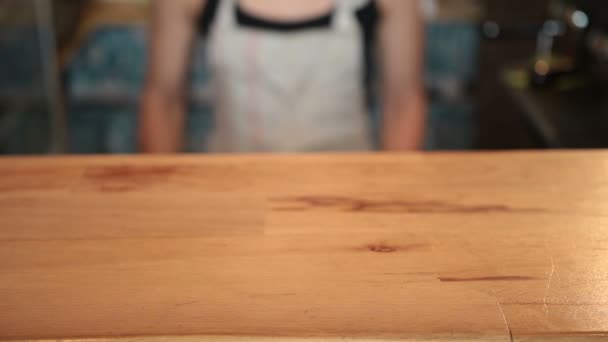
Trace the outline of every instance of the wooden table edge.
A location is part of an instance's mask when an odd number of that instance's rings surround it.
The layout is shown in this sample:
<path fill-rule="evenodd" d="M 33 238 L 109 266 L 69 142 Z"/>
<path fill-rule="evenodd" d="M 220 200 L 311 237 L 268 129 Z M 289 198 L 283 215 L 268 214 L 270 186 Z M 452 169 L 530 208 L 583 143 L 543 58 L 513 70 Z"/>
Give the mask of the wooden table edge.
<path fill-rule="evenodd" d="M 608 333 L 598 333 L 589 335 L 573 334 L 537 335 L 513 336 L 499 335 L 491 336 L 453 335 L 435 336 L 413 335 L 409 337 L 358 338 L 340 337 L 282 337 L 246 336 L 216 336 L 212 335 L 204 336 L 145 336 L 123 337 L 93 338 L 57 338 L 10 340 L 4 340 L 0 339 L 3 342 L 393 342 L 397 341 L 412 342 L 465 342 L 469 341 L 478 342 L 501 342 L 505 341 L 518 342 L 561 342 L 572 341 L 576 342 L 599 341 L 608 341 Z"/>

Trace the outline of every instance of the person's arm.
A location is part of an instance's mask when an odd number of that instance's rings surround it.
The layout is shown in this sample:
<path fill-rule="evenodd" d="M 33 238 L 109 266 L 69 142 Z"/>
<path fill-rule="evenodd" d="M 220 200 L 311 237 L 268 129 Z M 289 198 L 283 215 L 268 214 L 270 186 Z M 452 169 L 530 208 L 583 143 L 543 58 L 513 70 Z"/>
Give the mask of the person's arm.
<path fill-rule="evenodd" d="M 382 148 L 386 150 L 418 150 L 423 148 L 425 139 L 427 108 L 423 79 L 424 67 L 424 33 L 423 24 L 417 0 L 378 0 L 382 15 L 382 19 L 379 33 L 380 49 L 380 60 L 382 68 L 383 92 L 383 121 L 381 135 Z"/>
<path fill-rule="evenodd" d="M 196 33 L 196 19 L 207 0 L 156 0 L 153 4 L 153 18 L 150 33 L 150 41 L 148 70 L 141 101 L 139 131 L 139 142 L 141 151 L 149 153 L 167 153 L 178 152 L 183 150 L 186 103 L 185 80 L 190 58 L 192 44 Z"/>

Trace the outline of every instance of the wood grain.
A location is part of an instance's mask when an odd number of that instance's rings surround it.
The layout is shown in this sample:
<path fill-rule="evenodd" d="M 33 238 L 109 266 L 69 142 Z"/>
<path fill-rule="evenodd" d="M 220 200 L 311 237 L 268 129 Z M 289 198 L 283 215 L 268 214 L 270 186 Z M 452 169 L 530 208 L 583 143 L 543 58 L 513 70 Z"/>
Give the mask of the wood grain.
<path fill-rule="evenodd" d="M 162 342 L 177 339 L 185 342 L 232 341 L 583 341 L 608 340 L 608 152 L 571 152 L 523 153 L 233 156 L 5 158 L 0 160 L 0 340 L 101 340 Z"/>

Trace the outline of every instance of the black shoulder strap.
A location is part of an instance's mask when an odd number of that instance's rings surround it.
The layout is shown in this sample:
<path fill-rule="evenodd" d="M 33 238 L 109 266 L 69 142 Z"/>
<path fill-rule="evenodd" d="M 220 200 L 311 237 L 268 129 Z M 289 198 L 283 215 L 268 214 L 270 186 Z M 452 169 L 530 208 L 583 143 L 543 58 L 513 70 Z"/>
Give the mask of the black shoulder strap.
<path fill-rule="evenodd" d="M 220 0 L 208 0 L 199 18 L 198 25 L 200 33 L 205 36 L 209 33 L 211 25 L 214 20 L 219 4 Z"/>

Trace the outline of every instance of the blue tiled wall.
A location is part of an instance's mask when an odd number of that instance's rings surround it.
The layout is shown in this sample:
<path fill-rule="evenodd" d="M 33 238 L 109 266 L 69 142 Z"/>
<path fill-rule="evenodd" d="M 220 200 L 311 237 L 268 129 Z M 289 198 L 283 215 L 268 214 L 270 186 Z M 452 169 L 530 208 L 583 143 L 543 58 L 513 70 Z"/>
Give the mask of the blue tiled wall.
<path fill-rule="evenodd" d="M 136 151 L 136 134 L 138 102 L 140 91 L 143 83 L 147 60 L 146 51 L 146 35 L 144 29 L 131 27 L 113 27 L 96 30 L 84 45 L 66 71 L 66 81 L 70 119 L 70 151 L 77 153 L 128 153 Z M 212 115 L 209 101 L 193 99 L 188 117 L 187 134 L 187 146 L 190 151 L 204 151 L 206 138 L 212 126 Z M 205 55 L 200 45 L 196 50 L 191 72 L 192 93 L 204 93 L 208 85 L 209 77 L 205 67 Z"/>
<path fill-rule="evenodd" d="M 28 26 L 10 28 L 5 27 L 0 30 L 0 153 L 48 153 L 50 134 L 50 120 L 43 85 L 40 47 L 38 39 L 38 32 L 34 27 Z"/>

